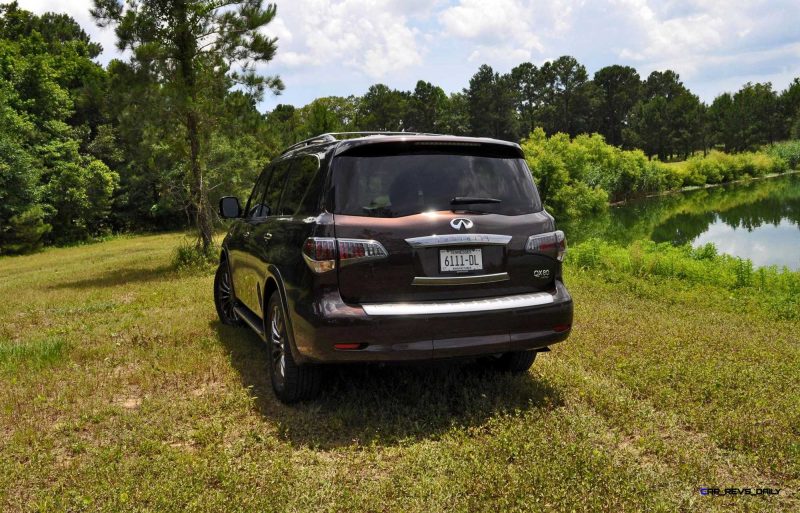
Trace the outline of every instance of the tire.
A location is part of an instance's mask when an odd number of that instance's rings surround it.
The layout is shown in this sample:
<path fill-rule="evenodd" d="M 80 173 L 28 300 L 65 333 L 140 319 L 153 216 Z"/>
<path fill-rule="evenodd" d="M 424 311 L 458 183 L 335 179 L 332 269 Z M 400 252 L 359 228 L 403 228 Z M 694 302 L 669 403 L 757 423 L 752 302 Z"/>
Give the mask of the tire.
<path fill-rule="evenodd" d="M 273 390 L 277 398 L 286 405 L 315 398 L 319 395 L 321 389 L 322 369 L 318 366 L 306 364 L 302 365 L 296 363 L 292 355 L 287 333 L 286 316 L 278 293 L 274 292 L 267 303 L 266 328 L 269 357 L 268 365 L 270 378 Z"/>
<path fill-rule="evenodd" d="M 236 301 L 232 285 L 227 262 L 223 260 L 216 271 L 214 283 L 214 301 L 218 316 L 222 324 L 233 326 L 241 326 L 243 323 L 236 313 L 234 308 Z"/>
<path fill-rule="evenodd" d="M 531 367 L 535 360 L 537 355 L 537 351 L 517 351 L 515 352 L 508 352 L 491 359 L 491 365 L 496 369 L 503 372 L 509 372 L 518 374 L 527 372 Z"/>

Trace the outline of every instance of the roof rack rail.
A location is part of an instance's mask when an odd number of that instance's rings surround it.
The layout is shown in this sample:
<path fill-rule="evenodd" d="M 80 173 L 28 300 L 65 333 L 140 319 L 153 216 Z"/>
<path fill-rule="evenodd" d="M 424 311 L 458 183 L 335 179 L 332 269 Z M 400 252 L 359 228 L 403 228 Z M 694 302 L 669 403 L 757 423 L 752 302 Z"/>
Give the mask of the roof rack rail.
<path fill-rule="evenodd" d="M 395 135 L 417 136 L 421 135 L 434 136 L 438 136 L 442 134 L 418 132 L 381 131 L 380 131 L 354 131 L 350 132 L 332 132 L 318 135 L 314 137 L 303 140 L 291 146 L 282 152 L 281 155 L 285 154 L 297 149 L 317 144 L 327 143 L 339 141 L 349 138 L 369 136 L 378 136 L 382 135 L 386 136 Z"/>

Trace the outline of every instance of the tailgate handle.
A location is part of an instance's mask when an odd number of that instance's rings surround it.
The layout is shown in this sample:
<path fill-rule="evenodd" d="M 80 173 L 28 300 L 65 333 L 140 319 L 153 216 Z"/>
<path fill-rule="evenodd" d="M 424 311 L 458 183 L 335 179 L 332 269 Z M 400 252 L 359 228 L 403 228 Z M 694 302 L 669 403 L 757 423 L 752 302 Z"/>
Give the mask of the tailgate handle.
<path fill-rule="evenodd" d="M 457 276 L 423 277 L 415 277 L 412 282 L 412 285 L 437 286 L 458 285 L 465 285 L 491 283 L 509 280 L 509 276 L 506 271 L 501 273 L 477 275 Z"/>
<path fill-rule="evenodd" d="M 508 244 L 512 238 L 510 235 L 492 234 L 450 234 L 446 235 L 436 235 L 419 237 L 404 239 L 408 244 L 414 248 L 444 246 L 504 245 Z"/>

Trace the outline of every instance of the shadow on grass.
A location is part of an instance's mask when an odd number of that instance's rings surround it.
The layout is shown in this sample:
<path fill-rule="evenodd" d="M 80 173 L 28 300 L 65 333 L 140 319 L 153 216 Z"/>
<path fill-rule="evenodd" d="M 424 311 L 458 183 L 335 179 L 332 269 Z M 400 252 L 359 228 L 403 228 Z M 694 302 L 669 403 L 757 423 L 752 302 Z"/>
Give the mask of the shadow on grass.
<path fill-rule="evenodd" d="M 169 265 L 163 265 L 158 267 L 150 268 L 111 269 L 98 276 L 60 283 L 56 283 L 49 286 L 50 289 L 87 289 L 113 287 L 133 283 L 143 283 L 155 281 L 164 281 L 173 277 L 177 278 L 174 268 Z"/>
<path fill-rule="evenodd" d="M 232 328 L 216 321 L 212 324 L 227 351 L 243 385 L 250 390 L 255 409 L 264 417 L 276 423 L 282 436 L 293 443 L 316 448 L 328 449 L 357 443 L 364 445 L 393 445 L 425 439 L 436 439 L 451 429 L 484 426 L 487 420 L 499 414 L 554 408 L 564 404 L 560 392 L 546 381 L 531 374 L 511 375 L 489 371 L 474 361 L 433 362 L 410 365 L 348 365 L 326 366 L 326 376 L 321 397 L 315 401 L 289 406 L 282 405 L 273 395 L 267 369 L 268 356 L 265 344 L 246 328 Z"/>

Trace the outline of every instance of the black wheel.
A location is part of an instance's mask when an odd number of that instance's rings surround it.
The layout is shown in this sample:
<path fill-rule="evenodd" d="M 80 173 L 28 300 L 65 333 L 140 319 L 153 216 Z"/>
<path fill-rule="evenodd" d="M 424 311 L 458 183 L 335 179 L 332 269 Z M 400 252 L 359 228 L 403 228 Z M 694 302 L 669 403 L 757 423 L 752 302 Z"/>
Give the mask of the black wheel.
<path fill-rule="evenodd" d="M 279 400 L 287 404 L 314 398 L 320 393 L 322 375 L 321 370 L 318 366 L 310 365 L 300 365 L 295 362 L 290 349 L 287 333 L 286 317 L 278 293 L 273 293 L 267 305 L 267 339 L 270 354 L 269 367 L 269 372 L 273 389 Z"/>
<path fill-rule="evenodd" d="M 505 353 L 495 357 L 491 357 L 489 361 L 491 366 L 499 371 L 515 373 L 523 373 L 528 371 L 536 359 L 537 351 L 518 351 Z"/>
<path fill-rule="evenodd" d="M 224 325 L 239 326 L 243 323 L 236 313 L 234 307 L 236 303 L 232 288 L 230 275 L 227 262 L 223 261 L 220 264 L 216 272 L 214 283 L 214 297 L 216 309 L 220 320 Z"/>

